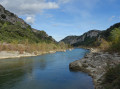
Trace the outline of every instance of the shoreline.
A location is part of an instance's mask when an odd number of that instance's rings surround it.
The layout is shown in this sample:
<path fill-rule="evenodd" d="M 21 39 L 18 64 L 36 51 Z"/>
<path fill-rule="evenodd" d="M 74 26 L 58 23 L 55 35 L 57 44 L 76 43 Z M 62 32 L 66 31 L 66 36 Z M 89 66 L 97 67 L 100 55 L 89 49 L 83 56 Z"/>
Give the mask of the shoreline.
<path fill-rule="evenodd" d="M 103 82 L 104 78 L 104 74 L 105 74 L 108 67 L 113 67 L 118 64 L 120 63 L 120 55 L 116 54 L 118 53 L 110 54 L 107 52 L 101 52 L 101 51 L 97 49 L 89 48 L 90 52 L 91 53 L 89 53 L 84 56 L 85 57 L 79 60 L 77 60 L 69 64 L 69 68 L 74 71 L 74 70 L 81 71 L 87 73 L 91 76 L 93 80 L 94 86 L 95 89 L 104 89 L 103 85 L 101 83 Z"/>
<path fill-rule="evenodd" d="M 13 58 L 17 58 L 26 57 L 38 56 L 50 53 L 62 52 L 66 52 L 67 48 L 66 50 L 58 50 L 54 51 L 42 52 L 36 52 L 38 53 L 34 52 L 30 53 L 26 52 L 21 53 L 18 51 L 1 51 L 0 54 L 0 59 L 6 59 L 11 58 L 9 59 Z M 72 49 L 67 49 L 70 50 Z"/>

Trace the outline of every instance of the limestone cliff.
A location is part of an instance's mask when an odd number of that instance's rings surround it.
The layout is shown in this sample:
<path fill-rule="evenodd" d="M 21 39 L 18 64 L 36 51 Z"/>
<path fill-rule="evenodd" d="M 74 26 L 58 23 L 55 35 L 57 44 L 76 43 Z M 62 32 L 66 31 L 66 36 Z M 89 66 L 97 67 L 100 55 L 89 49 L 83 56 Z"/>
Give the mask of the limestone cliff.
<path fill-rule="evenodd" d="M 23 27 L 25 27 L 23 28 L 30 26 L 25 22 L 24 21 L 24 20 L 18 17 L 18 16 L 11 12 L 7 10 L 1 5 L 0 6 L 0 18 L 1 20 L 11 22 L 13 24 L 18 23 L 16 22 L 21 22 L 22 26 Z"/>
<path fill-rule="evenodd" d="M 69 36 L 65 38 L 62 40 L 60 40 L 68 44 L 75 46 L 84 45 L 88 45 L 88 44 L 93 42 L 96 38 L 97 37 L 99 37 L 99 34 L 102 32 L 98 30 L 92 30 L 90 31 L 89 31 L 80 36 Z"/>

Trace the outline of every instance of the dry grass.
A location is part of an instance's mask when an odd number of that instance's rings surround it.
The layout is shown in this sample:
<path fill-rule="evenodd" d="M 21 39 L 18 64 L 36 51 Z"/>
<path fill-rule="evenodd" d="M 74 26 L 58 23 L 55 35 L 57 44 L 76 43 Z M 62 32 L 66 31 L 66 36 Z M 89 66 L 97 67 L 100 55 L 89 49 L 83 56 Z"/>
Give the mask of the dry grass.
<path fill-rule="evenodd" d="M 17 51 L 21 54 L 25 53 L 23 52 L 33 53 L 33 51 L 36 55 L 38 51 L 39 52 L 44 52 L 55 51 L 69 48 L 66 46 L 68 45 L 62 45 L 51 43 L 48 44 L 46 43 L 30 44 L 16 44 L 12 43 L 8 44 L 4 43 L 1 43 L 0 46 L 0 51 Z"/>
<path fill-rule="evenodd" d="M 111 44 L 111 43 L 103 39 L 101 39 L 101 43 L 99 47 L 100 49 L 104 51 L 109 49 Z"/>

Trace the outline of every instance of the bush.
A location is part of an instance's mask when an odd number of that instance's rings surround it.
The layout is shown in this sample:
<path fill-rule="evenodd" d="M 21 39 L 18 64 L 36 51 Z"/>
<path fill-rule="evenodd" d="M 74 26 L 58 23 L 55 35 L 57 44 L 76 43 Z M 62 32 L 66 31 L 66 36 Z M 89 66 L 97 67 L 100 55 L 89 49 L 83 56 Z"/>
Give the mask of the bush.
<path fill-rule="evenodd" d="M 111 40 L 112 44 L 110 48 L 112 51 L 120 52 L 120 28 L 115 28 L 111 33 L 110 37 L 109 37 Z"/>
<path fill-rule="evenodd" d="M 112 68 L 108 69 L 107 73 L 105 74 L 105 78 L 103 83 L 105 88 L 106 89 L 120 89 L 120 64 Z"/>
<path fill-rule="evenodd" d="M 110 42 L 106 41 L 105 39 L 101 39 L 101 43 L 99 47 L 100 47 L 101 50 L 108 50 L 110 46 Z"/>

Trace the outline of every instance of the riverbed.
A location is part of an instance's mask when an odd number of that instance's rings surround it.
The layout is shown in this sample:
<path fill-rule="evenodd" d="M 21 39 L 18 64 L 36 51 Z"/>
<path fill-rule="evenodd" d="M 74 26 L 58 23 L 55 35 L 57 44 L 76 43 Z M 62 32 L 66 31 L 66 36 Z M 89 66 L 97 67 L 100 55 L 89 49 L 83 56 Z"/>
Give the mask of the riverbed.
<path fill-rule="evenodd" d="M 18 58 L 10 59 L 6 59 L 0 60 L 0 89 L 94 89 L 94 84 L 93 86 L 92 78 L 85 73 L 81 72 L 73 71 L 69 70 L 69 63 L 74 62 L 72 61 L 78 60 L 84 57 L 85 54 L 89 52 L 89 50 L 83 49 L 74 49 L 71 51 L 67 50 L 66 52 L 57 52 L 53 54 L 47 54 L 39 56 L 34 57 Z"/>

